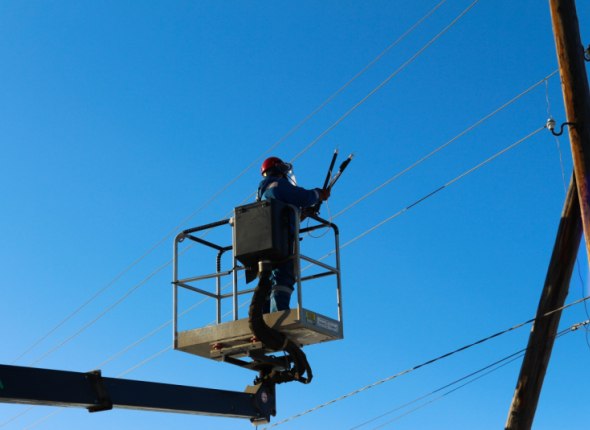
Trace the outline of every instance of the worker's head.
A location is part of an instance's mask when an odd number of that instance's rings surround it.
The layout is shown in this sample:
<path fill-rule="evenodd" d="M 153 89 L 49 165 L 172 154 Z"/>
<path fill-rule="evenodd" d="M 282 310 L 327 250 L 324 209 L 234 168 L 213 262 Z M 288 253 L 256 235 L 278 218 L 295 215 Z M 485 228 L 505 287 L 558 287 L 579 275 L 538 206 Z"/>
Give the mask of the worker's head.
<path fill-rule="evenodd" d="M 262 176 L 267 177 L 284 177 L 288 179 L 293 185 L 296 185 L 296 181 L 295 177 L 293 173 L 293 169 L 292 164 L 284 162 L 280 158 L 276 157 L 269 157 L 262 163 L 261 168 L 261 172 Z"/>
<path fill-rule="evenodd" d="M 261 172 L 262 176 L 285 176 L 288 172 L 292 170 L 292 164 L 283 162 L 280 158 L 276 157 L 269 157 L 262 163 L 261 168 Z"/>

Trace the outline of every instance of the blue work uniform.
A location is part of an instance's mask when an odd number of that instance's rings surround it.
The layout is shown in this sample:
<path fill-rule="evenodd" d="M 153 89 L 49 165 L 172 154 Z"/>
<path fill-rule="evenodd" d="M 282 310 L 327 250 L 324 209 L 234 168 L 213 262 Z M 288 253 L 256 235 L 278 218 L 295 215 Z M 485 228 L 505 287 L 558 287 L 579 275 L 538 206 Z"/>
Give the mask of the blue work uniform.
<path fill-rule="evenodd" d="M 276 199 L 280 201 L 294 206 L 300 209 L 304 209 L 316 205 L 320 200 L 319 190 L 315 189 L 310 190 L 293 185 L 287 178 L 270 176 L 264 178 L 261 182 L 258 188 L 257 197 L 257 201 Z M 265 306 L 264 312 L 271 312 L 289 309 L 290 297 L 294 289 L 293 286 L 296 280 L 293 260 L 289 260 L 285 262 L 278 264 L 272 272 L 270 276 L 272 287 L 269 300 Z M 292 224 L 291 233 L 294 234 L 294 228 Z"/>

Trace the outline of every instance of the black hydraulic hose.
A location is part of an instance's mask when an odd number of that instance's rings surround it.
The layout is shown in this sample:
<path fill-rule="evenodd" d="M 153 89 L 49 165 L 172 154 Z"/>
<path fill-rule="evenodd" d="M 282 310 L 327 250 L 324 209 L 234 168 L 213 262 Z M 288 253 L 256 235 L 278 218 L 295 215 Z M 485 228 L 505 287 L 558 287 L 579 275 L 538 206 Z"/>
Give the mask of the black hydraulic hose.
<path fill-rule="evenodd" d="M 258 284 L 254 291 L 249 310 L 249 327 L 254 336 L 270 349 L 277 350 L 284 350 L 289 356 L 289 361 L 293 361 L 293 368 L 286 371 L 279 371 L 273 370 L 267 375 L 271 382 L 280 383 L 295 380 L 306 384 L 312 381 L 313 376 L 311 368 L 303 351 L 283 334 L 267 325 L 263 317 L 263 309 L 271 288 L 271 284 L 268 271 L 261 271 Z"/>

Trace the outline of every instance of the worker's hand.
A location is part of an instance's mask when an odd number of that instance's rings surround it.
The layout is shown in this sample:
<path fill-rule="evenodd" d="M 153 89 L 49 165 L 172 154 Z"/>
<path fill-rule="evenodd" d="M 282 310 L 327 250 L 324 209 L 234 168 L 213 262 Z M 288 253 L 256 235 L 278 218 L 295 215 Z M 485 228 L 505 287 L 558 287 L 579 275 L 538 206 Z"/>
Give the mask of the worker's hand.
<path fill-rule="evenodd" d="M 330 196 L 330 189 L 320 189 L 318 188 L 317 190 L 319 195 L 320 201 L 327 201 Z"/>

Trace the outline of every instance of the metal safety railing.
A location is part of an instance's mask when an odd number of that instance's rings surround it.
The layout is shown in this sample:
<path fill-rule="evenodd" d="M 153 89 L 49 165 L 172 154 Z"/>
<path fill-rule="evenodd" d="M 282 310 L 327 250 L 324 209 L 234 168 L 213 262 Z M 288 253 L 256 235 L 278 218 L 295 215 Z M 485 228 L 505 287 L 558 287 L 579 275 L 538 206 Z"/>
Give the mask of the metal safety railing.
<path fill-rule="evenodd" d="M 236 238 L 234 217 L 216 222 L 185 230 L 178 234 L 174 239 L 173 254 L 173 333 L 174 345 L 176 349 L 178 336 L 179 302 L 179 289 L 184 289 L 207 297 L 215 301 L 216 315 L 216 324 L 222 324 L 222 302 L 230 299 L 232 308 L 232 320 L 236 322 L 239 318 L 238 297 L 254 292 L 254 288 L 244 288 L 246 281 L 240 286 L 238 272 L 250 269 L 240 264 L 235 255 L 235 248 Z M 300 311 L 303 307 L 303 291 L 302 284 L 308 281 L 334 275 L 335 279 L 337 320 L 342 324 L 342 296 L 339 241 L 339 231 L 336 225 L 315 215 L 307 217 L 315 223 L 300 230 L 299 211 L 293 207 L 297 215 L 294 224 L 294 238 L 299 239 L 293 241 L 293 253 L 291 257 L 294 261 L 294 271 L 296 279 L 297 306 Z M 216 252 L 215 261 L 215 271 L 201 275 L 179 278 L 179 261 L 181 254 L 188 250 L 179 251 L 179 245 L 186 240 L 190 240 L 197 245 L 201 245 Z M 328 229 L 332 231 L 334 244 L 332 264 L 328 264 L 322 261 L 325 257 L 316 258 L 301 254 L 300 235 L 321 229 Z M 202 238 L 214 229 L 229 226 L 231 230 L 231 245 L 224 246 Z M 308 268 L 316 268 L 320 272 L 305 276 L 301 276 L 301 260 L 309 263 Z M 223 256 L 231 253 L 231 268 L 222 271 L 222 262 Z M 216 280 L 214 288 L 207 289 L 196 287 L 204 281 L 212 279 Z M 222 287 L 222 279 L 231 278 L 231 292 L 224 293 Z"/>

